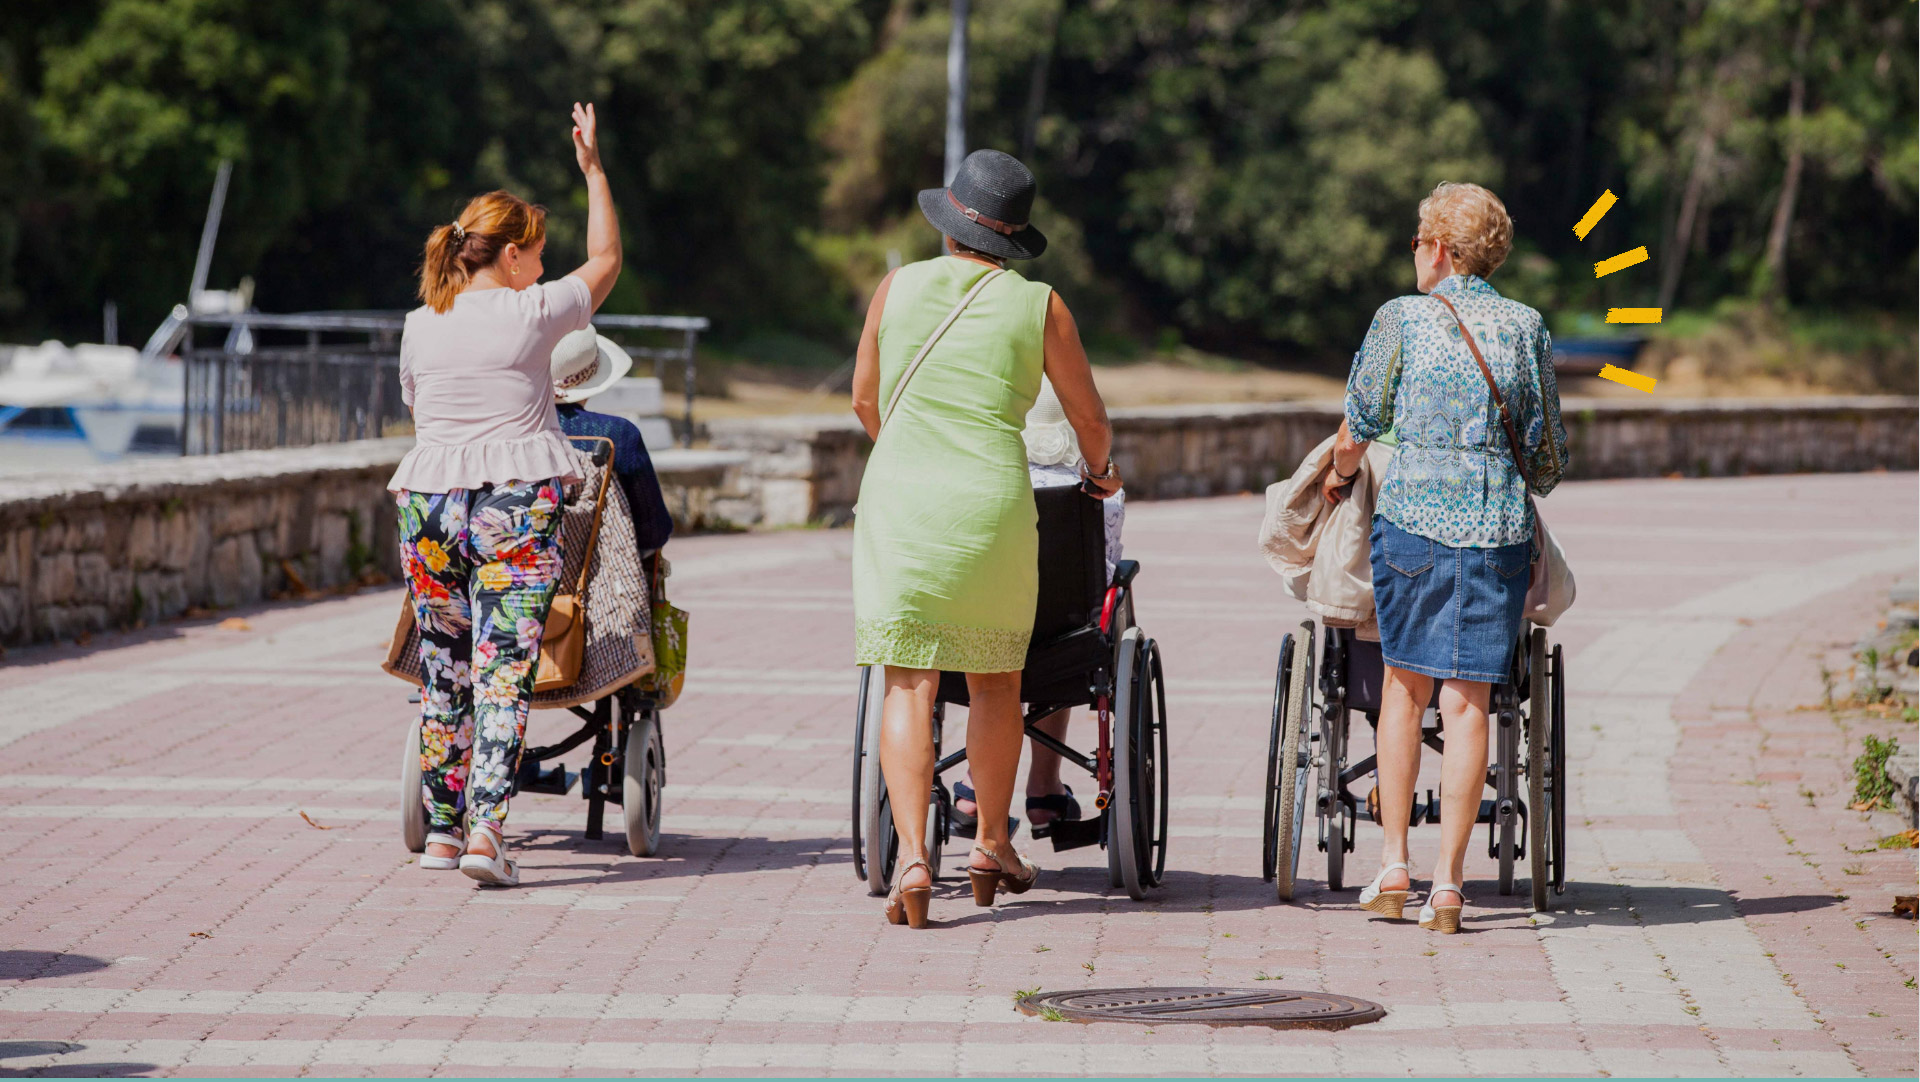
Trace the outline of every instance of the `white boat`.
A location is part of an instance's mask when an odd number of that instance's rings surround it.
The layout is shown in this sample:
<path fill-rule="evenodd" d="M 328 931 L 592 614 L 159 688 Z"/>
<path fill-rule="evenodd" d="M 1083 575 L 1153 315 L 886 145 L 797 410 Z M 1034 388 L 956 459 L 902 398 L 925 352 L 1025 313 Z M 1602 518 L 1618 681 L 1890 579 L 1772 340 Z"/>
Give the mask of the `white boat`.
<path fill-rule="evenodd" d="M 68 346 L 54 340 L 13 350 L 0 371 L 0 473 L 14 474 L 58 471 L 79 466 L 113 462 L 132 454 L 180 454 L 185 371 L 177 356 L 146 357 L 131 347 L 85 343 Z"/>

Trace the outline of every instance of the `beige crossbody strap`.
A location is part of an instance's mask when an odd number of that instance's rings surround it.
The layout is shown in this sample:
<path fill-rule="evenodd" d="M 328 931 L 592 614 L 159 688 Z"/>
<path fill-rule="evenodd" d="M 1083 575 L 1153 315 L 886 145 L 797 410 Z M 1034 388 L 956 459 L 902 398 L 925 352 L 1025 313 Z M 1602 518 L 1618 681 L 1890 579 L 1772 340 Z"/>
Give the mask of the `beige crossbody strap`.
<path fill-rule="evenodd" d="M 897 383 L 881 421 L 881 427 L 883 431 L 910 380 L 941 337 L 988 284 L 1006 272 L 1003 268 L 993 270 L 983 276 L 968 292 L 928 337 Z"/>

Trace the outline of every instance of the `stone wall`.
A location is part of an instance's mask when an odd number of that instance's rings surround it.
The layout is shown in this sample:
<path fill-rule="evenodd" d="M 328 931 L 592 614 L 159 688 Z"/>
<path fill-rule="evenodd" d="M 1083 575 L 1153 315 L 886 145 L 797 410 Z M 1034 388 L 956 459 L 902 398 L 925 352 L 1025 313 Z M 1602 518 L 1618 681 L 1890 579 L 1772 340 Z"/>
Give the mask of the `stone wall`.
<path fill-rule="evenodd" d="M 367 575 L 397 576 L 393 509 L 383 486 L 411 441 L 394 439 L 296 449 L 146 460 L 53 477 L 0 479 L 0 646 L 43 641 L 266 599 L 284 591 L 333 588 Z M 1789 402 L 1566 400 L 1573 478 L 1915 469 L 1920 453 L 1920 413 L 1913 398 L 1833 398 Z M 846 415 L 712 422 L 713 450 L 661 450 L 654 455 L 668 504 L 682 528 L 729 529 L 842 523 L 850 519 L 870 445 L 856 421 Z M 1337 427 L 1341 413 L 1335 403 L 1290 403 L 1115 410 L 1115 454 L 1134 498 L 1177 498 L 1256 490 L 1291 472 L 1303 456 Z"/>
<path fill-rule="evenodd" d="M 198 608 L 213 609 L 267 600 L 279 594 L 335 588 L 364 578 L 393 578 L 399 575 L 394 507 L 384 485 L 413 441 L 396 439 L 195 457 L 143 459 L 61 475 L 0 479 L 0 645 L 71 639 L 83 634 L 166 619 Z M 762 520 L 743 452 L 671 450 L 654 453 L 669 507 L 683 528 L 728 527 Z"/>
<path fill-rule="evenodd" d="M 189 458 L 151 459 L 54 477 L 0 480 L 0 644 L 58 639 L 172 617 L 196 607 L 216 608 L 258 601 L 287 590 L 333 588 L 370 573 L 390 577 L 398 574 L 393 505 L 383 486 L 411 440 L 400 439 Z"/>
<path fill-rule="evenodd" d="M 1567 398 L 1562 404 L 1570 439 L 1571 479 L 1659 476 L 1729 476 L 1769 473 L 1915 469 L 1920 455 L 1920 411 L 1913 397 L 1647 401 Z M 1180 498 L 1258 490 L 1292 472 L 1305 454 L 1334 431 L 1343 416 L 1338 402 L 1179 406 L 1114 410 L 1115 454 L 1132 498 Z M 762 524 L 844 521 L 850 515 L 870 444 L 851 415 L 712 422 L 708 431 L 715 446 L 747 450 L 783 494 L 777 505 L 764 506 Z"/>

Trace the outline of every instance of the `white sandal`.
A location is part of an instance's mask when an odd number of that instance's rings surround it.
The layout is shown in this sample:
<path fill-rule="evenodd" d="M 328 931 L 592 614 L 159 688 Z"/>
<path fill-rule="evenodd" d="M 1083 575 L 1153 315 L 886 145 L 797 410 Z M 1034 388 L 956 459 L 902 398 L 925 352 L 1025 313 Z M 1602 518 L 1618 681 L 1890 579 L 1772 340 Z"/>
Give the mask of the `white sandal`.
<path fill-rule="evenodd" d="M 1422 907 L 1419 918 L 1419 927 L 1433 930 L 1442 934 L 1456 934 L 1459 930 L 1465 900 L 1463 891 L 1458 884 L 1435 882 L 1427 894 L 1427 904 Z M 1461 899 L 1461 904 L 1450 906 L 1435 906 L 1431 904 L 1434 897 L 1447 892 L 1453 893 Z"/>
<path fill-rule="evenodd" d="M 459 869 L 465 874 L 483 885 L 505 887 L 519 886 L 519 865 L 507 858 L 504 840 L 497 826 L 489 822 L 472 823 L 471 832 L 485 832 L 491 836 L 494 856 L 486 856 L 468 851 L 459 860 Z"/>
<path fill-rule="evenodd" d="M 450 846 L 458 851 L 453 857 L 434 856 L 424 851 L 418 861 L 418 867 L 427 870 L 453 870 L 458 868 L 461 855 L 465 853 L 465 840 L 457 835 L 446 833 L 430 833 L 426 836 L 425 845 L 431 846 L 436 844 Z"/>
<path fill-rule="evenodd" d="M 1411 890 L 1411 869 L 1407 862 L 1394 862 L 1383 866 L 1367 887 L 1363 888 L 1359 898 L 1360 908 L 1394 919 L 1402 919 L 1405 905 Z M 1409 878 L 1409 888 L 1392 890 L 1381 890 L 1381 882 L 1388 873 L 1396 870 L 1408 872 Z"/>

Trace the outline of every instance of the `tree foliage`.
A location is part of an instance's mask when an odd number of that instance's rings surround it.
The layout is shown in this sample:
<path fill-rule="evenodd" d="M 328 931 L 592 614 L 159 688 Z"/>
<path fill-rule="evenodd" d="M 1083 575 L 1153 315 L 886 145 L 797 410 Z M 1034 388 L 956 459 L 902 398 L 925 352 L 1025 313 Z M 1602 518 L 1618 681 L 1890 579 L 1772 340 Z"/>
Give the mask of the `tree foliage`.
<path fill-rule="evenodd" d="M 1405 246 L 1419 200 L 1439 179 L 1476 180 L 1499 191 L 1516 218 L 1518 243 L 1501 286 L 1551 311 L 1623 304 L 1708 308 L 1729 298 L 1807 309 L 1910 312 L 1916 283 L 1915 5 L 1884 0 L 1617 0 L 1589 5 L 1510 0 L 974 0 L 971 140 L 1026 156 L 1042 179 L 1041 218 L 1056 244 L 1032 272 L 1058 285 L 1095 332 L 1169 333 L 1237 355 L 1344 356 L 1380 299 L 1408 288 Z M 503 185 L 552 206 L 553 266 L 579 256 L 584 200 L 565 145 L 568 102 L 598 100 L 630 258 L 615 307 L 709 314 L 726 334 L 770 327 L 843 343 L 890 253 L 914 259 L 934 246 L 911 198 L 940 177 L 949 6 L 930 0 L 13 0 L 0 50 L 0 334 L 91 334 L 101 300 L 115 298 L 136 330 L 182 298 L 216 162 L 236 163 L 214 284 L 253 274 L 268 309 L 406 306 L 422 237 L 475 192 Z M 1594 280 L 1592 262 L 1643 243 L 1655 254 L 1649 268 Z M 1568 227 L 1605 187 L 1622 202 L 1583 244 Z"/>

